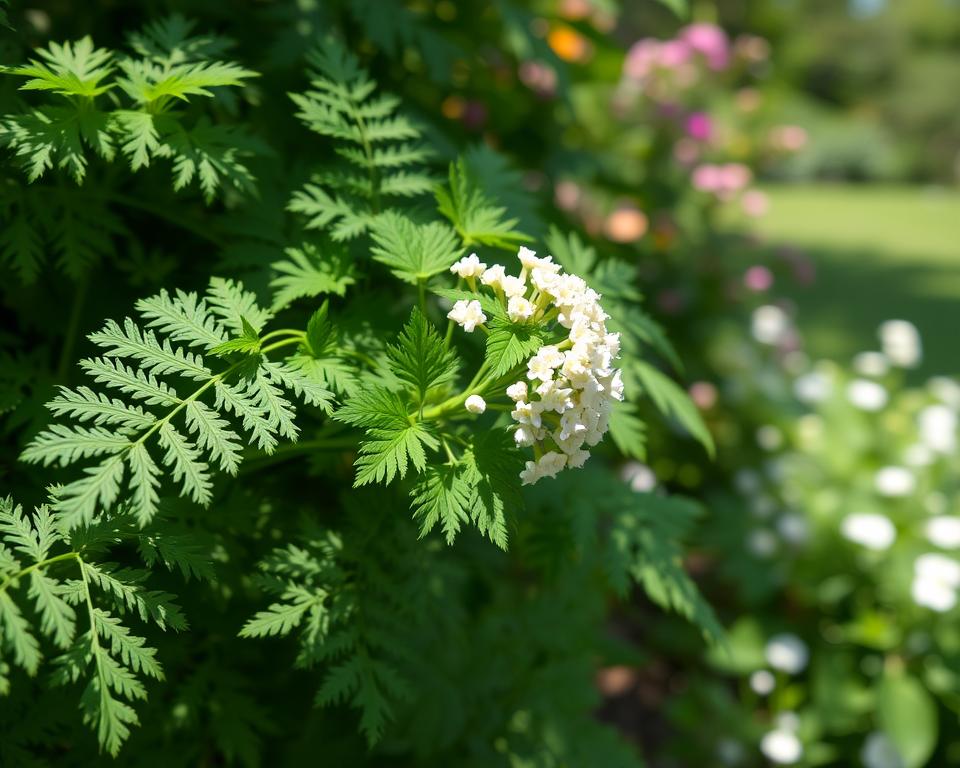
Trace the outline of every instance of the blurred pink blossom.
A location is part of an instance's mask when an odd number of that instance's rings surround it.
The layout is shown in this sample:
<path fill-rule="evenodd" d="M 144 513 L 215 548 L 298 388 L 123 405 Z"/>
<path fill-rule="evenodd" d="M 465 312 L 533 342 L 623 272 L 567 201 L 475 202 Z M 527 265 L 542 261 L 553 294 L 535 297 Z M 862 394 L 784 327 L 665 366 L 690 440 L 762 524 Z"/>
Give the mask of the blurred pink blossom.
<path fill-rule="evenodd" d="M 717 71 L 726 69 L 729 63 L 729 43 L 726 33 L 719 27 L 713 24 L 705 23 L 696 23 L 683 28 L 679 34 L 679 38 L 691 49 L 701 54 L 706 60 L 709 68 Z"/>
<path fill-rule="evenodd" d="M 690 166 L 697 162 L 700 156 L 700 148 L 696 142 L 688 138 L 681 138 L 675 144 L 673 148 L 673 154 L 676 161 L 681 165 L 686 166 Z"/>
<path fill-rule="evenodd" d="M 691 179 L 693 186 L 700 191 L 712 193 L 721 200 L 730 200 L 750 182 L 752 174 L 748 167 L 740 163 L 728 163 L 723 165 L 713 164 L 702 164 L 694 169 Z"/>
<path fill-rule="evenodd" d="M 760 265 L 755 265 L 747 270 L 744 276 L 744 285 L 750 290 L 756 292 L 763 292 L 769 290 L 774 281 L 773 275 L 767 267 Z"/>
<path fill-rule="evenodd" d="M 803 127 L 795 125 L 782 125 L 772 128 L 769 134 L 769 140 L 774 149 L 790 152 L 796 152 L 803 148 L 807 143 L 808 139 L 808 133 Z"/>
<path fill-rule="evenodd" d="M 741 200 L 741 206 L 743 210 L 748 216 L 755 217 L 760 217 L 765 215 L 769 209 L 769 198 L 763 191 L 752 189 L 745 192 Z"/>
<path fill-rule="evenodd" d="M 657 65 L 660 47 L 660 42 L 652 38 L 644 38 L 635 43 L 628 52 L 624 64 L 624 71 L 626 76 L 634 79 L 641 80 L 647 77 Z"/>
<path fill-rule="evenodd" d="M 559 182 L 555 188 L 555 199 L 557 206 L 561 209 L 569 212 L 574 210 L 578 207 L 582 193 L 580 186 L 575 181 L 565 180 Z"/>
<path fill-rule="evenodd" d="M 704 381 L 697 381 L 690 385 L 689 390 L 690 397 L 698 408 L 705 411 L 711 409 L 716 403 L 718 399 L 718 393 L 716 388 L 712 383 Z"/>
<path fill-rule="evenodd" d="M 530 89 L 543 98 L 550 98 L 555 94 L 557 85 L 557 75 L 554 69 L 543 62 L 530 60 L 522 63 L 519 69 L 519 78 Z"/>
<path fill-rule="evenodd" d="M 707 113 L 701 111 L 692 113 L 686 118 L 685 128 L 687 135 L 694 139 L 705 142 L 710 139 L 713 131 L 713 124 L 711 118 Z"/>
<path fill-rule="evenodd" d="M 667 40 L 661 44 L 659 49 L 658 60 L 659 65 L 668 69 L 676 69 L 687 63 L 690 59 L 692 54 L 692 46 L 682 39 Z"/>

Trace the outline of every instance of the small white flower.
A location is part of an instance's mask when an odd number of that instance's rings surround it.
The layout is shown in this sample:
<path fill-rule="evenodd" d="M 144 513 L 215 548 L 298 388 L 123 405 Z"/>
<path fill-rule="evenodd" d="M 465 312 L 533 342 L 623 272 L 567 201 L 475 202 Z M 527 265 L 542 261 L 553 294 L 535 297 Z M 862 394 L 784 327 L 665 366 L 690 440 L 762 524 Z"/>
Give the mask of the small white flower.
<path fill-rule="evenodd" d="M 526 382 L 522 381 L 519 381 L 506 388 L 506 395 L 516 402 L 526 399 L 528 392 L 528 388 Z"/>
<path fill-rule="evenodd" d="M 955 560 L 937 553 L 928 553 L 918 557 L 914 563 L 914 577 L 911 588 L 911 593 L 914 601 L 918 606 L 926 607 L 938 612 L 950 611 L 957 604 L 957 590 L 960 585 L 960 565 Z"/>
<path fill-rule="evenodd" d="M 450 267 L 450 272 L 456 274 L 461 278 L 469 278 L 482 276 L 486 268 L 486 264 L 481 262 L 475 253 L 462 258 Z"/>
<path fill-rule="evenodd" d="M 794 382 L 794 392 L 797 398 L 802 402 L 810 404 L 821 402 L 829 397 L 832 391 L 832 382 L 825 374 L 819 371 L 812 371 L 797 378 Z"/>
<path fill-rule="evenodd" d="M 884 376 L 889 370 L 889 362 L 887 357 L 883 354 L 879 352 L 870 351 L 868 352 L 863 352 L 855 356 L 853 360 L 853 369 L 860 375 L 874 378 Z"/>
<path fill-rule="evenodd" d="M 536 252 L 521 245 L 518 252 L 518 258 L 523 268 L 528 270 L 532 270 L 540 260 L 536 256 Z"/>
<path fill-rule="evenodd" d="M 807 646 L 798 636 L 788 633 L 783 633 L 770 638 L 765 648 L 765 657 L 769 665 L 775 669 L 791 674 L 798 674 L 806 667 L 809 657 L 809 652 Z"/>
<path fill-rule="evenodd" d="M 925 526 L 925 535 L 932 544 L 943 549 L 953 549 L 960 548 L 960 518 L 947 515 L 938 515 L 927 519 Z"/>
<path fill-rule="evenodd" d="M 878 383 L 864 379 L 856 379 L 849 383 L 847 389 L 847 396 L 850 402 L 859 409 L 870 412 L 880 411 L 886 404 L 888 399 L 887 390 Z"/>
<path fill-rule="evenodd" d="M 805 543 L 809 537 L 809 527 L 806 519 L 802 514 L 791 512 L 781 516 L 777 522 L 777 529 L 781 536 L 786 542 L 797 545 Z"/>
<path fill-rule="evenodd" d="M 920 443 L 915 443 L 906 448 L 903 455 L 904 462 L 911 467 L 922 467 L 927 466 L 933 463 L 935 459 L 934 453 L 927 444 Z"/>
<path fill-rule="evenodd" d="M 896 529 L 890 520 L 884 515 L 872 513 L 854 513 L 845 517 L 841 525 L 841 530 L 844 537 L 850 541 L 875 551 L 883 551 L 889 548 L 894 542 L 896 538 Z"/>
<path fill-rule="evenodd" d="M 864 768 L 905 768 L 905 764 L 896 747 L 883 732 L 875 731 L 866 736 L 860 755 Z"/>
<path fill-rule="evenodd" d="M 487 318 L 483 312 L 480 302 L 476 300 L 460 300 L 455 303 L 452 309 L 448 313 L 447 317 L 455 322 L 463 328 L 468 333 L 473 332 L 477 326 L 486 322 Z"/>
<path fill-rule="evenodd" d="M 882 495 L 888 497 L 901 497 L 909 495 L 915 490 L 916 482 L 914 474 L 906 467 L 889 466 L 881 469 L 875 474 L 874 484 L 877 491 Z"/>
<path fill-rule="evenodd" d="M 928 382 L 927 385 L 931 393 L 944 404 L 955 410 L 960 410 L 960 385 L 956 380 L 946 377 L 939 376 L 931 378 Z"/>
<path fill-rule="evenodd" d="M 527 288 L 525 281 L 518 277 L 506 275 L 501 280 L 501 287 L 507 297 L 521 297 L 525 295 Z"/>
<path fill-rule="evenodd" d="M 783 765 L 793 764 L 800 760 L 803 754 L 803 746 L 796 734 L 789 730 L 777 729 L 767 733 L 761 740 L 760 749 L 767 758 L 775 763 Z"/>
<path fill-rule="evenodd" d="M 513 322 L 523 322 L 529 319 L 533 316 L 535 308 L 533 304 L 527 299 L 521 296 L 511 296 L 508 302 L 507 311 L 509 319 Z"/>
<path fill-rule="evenodd" d="M 790 321 L 786 314 L 781 308 L 774 305 L 764 305 L 754 310 L 751 319 L 751 333 L 758 342 L 769 345 L 778 345 L 786 339 L 790 332 Z"/>
<path fill-rule="evenodd" d="M 943 454 L 950 454 L 955 451 L 957 443 L 957 431 L 958 421 L 956 412 L 945 405 L 932 405 L 922 409 L 918 415 L 918 426 L 923 443 L 935 452 Z"/>
<path fill-rule="evenodd" d="M 637 461 L 631 461 L 624 465 L 621 471 L 621 476 L 630 486 L 633 491 L 638 492 L 648 492 L 652 490 L 656 487 L 656 477 L 653 471 L 649 466 Z"/>
<path fill-rule="evenodd" d="M 776 427 L 772 425 L 763 425 L 757 431 L 756 436 L 757 444 L 763 449 L 767 451 L 773 451 L 779 448 L 783 443 L 783 436 L 780 430 Z"/>
<path fill-rule="evenodd" d="M 752 673 L 749 679 L 751 689 L 757 694 L 761 696 L 769 695 L 775 689 L 775 677 L 770 671 L 765 670 L 758 670 Z"/>
<path fill-rule="evenodd" d="M 485 412 L 486 408 L 486 401 L 480 396 L 475 394 L 468 397 L 465 402 L 465 407 L 468 412 L 475 414 L 481 414 Z"/>
<path fill-rule="evenodd" d="M 505 268 L 501 265 L 497 264 L 486 268 L 481 277 L 481 284 L 489 286 L 498 289 L 502 289 L 502 283 L 505 276 Z"/>
<path fill-rule="evenodd" d="M 894 365 L 905 368 L 915 367 L 919 362 L 922 356 L 922 348 L 919 332 L 913 324 L 904 320 L 891 320 L 885 322 L 880 326 L 879 335 L 883 352 Z"/>
<path fill-rule="evenodd" d="M 514 431 L 514 442 L 520 447 L 528 447 L 533 445 L 536 441 L 536 434 L 533 427 L 527 424 L 522 424 Z"/>
<path fill-rule="evenodd" d="M 515 403 L 515 408 L 511 413 L 512 418 L 520 424 L 526 424 L 538 429 L 542 423 L 541 416 L 542 406 L 538 403 L 532 403 L 523 401 L 519 401 Z"/>

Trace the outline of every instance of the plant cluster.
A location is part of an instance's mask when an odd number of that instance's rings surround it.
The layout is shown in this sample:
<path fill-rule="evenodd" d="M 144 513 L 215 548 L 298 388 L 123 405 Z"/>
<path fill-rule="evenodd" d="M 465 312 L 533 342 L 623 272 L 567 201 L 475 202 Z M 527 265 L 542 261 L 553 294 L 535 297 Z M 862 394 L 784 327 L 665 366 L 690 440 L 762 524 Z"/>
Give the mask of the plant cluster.
<path fill-rule="evenodd" d="M 0 511 L 0 764 L 124 762 L 295 764 L 320 750 L 335 764 L 638 765 L 636 751 L 593 717 L 595 651 L 605 645 L 607 600 L 638 590 L 716 639 L 720 627 L 682 566 L 682 543 L 699 511 L 683 498 L 631 491 L 614 472 L 625 457 L 644 457 L 647 424 L 688 429 L 710 447 L 710 437 L 689 400 L 667 371 L 677 356 L 641 304 L 638 266 L 586 240 L 521 184 L 509 158 L 460 134 L 415 81 L 394 83 L 395 96 L 370 71 L 404 62 L 440 77 L 429 56 L 449 55 L 482 73 L 482 49 L 464 20 L 443 33 L 466 47 L 444 52 L 434 20 L 391 1 L 383 19 L 356 4 L 274 4 L 233 17 L 214 3 L 200 3 L 201 24 L 173 15 L 113 41 L 107 10 L 91 12 L 89 37 L 42 45 L 4 66 L 0 144 L 10 172 L 0 184 L 5 302 L 19 330 L 1 339 L 11 370 L 2 377 L 8 497 Z M 505 1 L 484 22 L 489 39 L 513 40 L 529 19 L 524 8 Z M 522 245 L 520 279 L 480 263 Z M 521 483 L 585 461 L 585 444 L 597 455 L 585 466 L 526 490 Z M 48 292 L 64 301 L 46 309 L 30 301 Z M 539 259 L 527 248 L 540 241 L 553 256 Z M 409 56 L 425 44 L 427 63 Z M 528 445 L 538 458 L 523 469 Z"/>

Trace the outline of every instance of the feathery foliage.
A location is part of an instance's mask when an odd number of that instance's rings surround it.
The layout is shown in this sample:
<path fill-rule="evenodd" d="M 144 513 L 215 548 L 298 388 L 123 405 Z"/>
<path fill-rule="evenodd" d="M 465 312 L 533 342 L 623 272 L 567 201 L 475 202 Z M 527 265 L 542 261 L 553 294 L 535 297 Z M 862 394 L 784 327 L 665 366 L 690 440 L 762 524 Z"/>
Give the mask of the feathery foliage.
<path fill-rule="evenodd" d="M 172 160 L 175 190 L 183 189 L 197 179 L 207 203 L 226 185 L 248 194 L 254 190 L 254 180 L 243 158 L 265 148 L 237 126 L 214 125 L 204 116 L 190 125 L 177 107 L 195 97 L 213 97 L 219 88 L 242 86 L 255 73 L 236 64 L 211 58 L 229 47 L 224 39 L 190 36 L 192 24 L 176 15 L 132 35 L 129 41 L 137 56 L 123 56 L 112 50 L 96 47 L 90 36 L 38 50 L 28 64 L 3 70 L 7 74 L 26 79 L 20 90 L 45 92 L 56 98 L 50 103 L 0 119 L 0 146 L 8 146 L 32 183 L 54 168 L 65 170 L 79 185 L 84 181 L 92 154 L 110 162 L 121 153 L 135 172 L 159 159 Z M 119 93 L 123 93 L 131 103 L 119 105 Z"/>
<path fill-rule="evenodd" d="M 125 624 L 132 615 L 161 629 L 185 630 L 188 624 L 172 595 L 144 588 L 148 572 L 94 561 L 87 553 L 114 539 L 110 535 L 102 539 L 95 534 L 72 539 L 49 508 L 41 505 L 30 518 L 9 497 L 0 501 L 0 645 L 10 659 L 32 677 L 37 674 L 43 659 L 42 639 L 56 650 L 54 683 L 65 685 L 82 682 L 84 686 L 80 701 L 84 721 L 96 731 L 101 748 L 115 757 L 139 719 L 132 703 L 146 698 L 145 679 L 164 680 L 164 672 L 155 650 Z M 0 664 L 0 695 L 9 694 L 10 682 Z M 31 602 L 32 615 L 25 610 L 26 598 Z"/>
<path fill-rule="evenodd" d="M 332 395 L 307 366 L 280 362 L 268 356 L 274 351 L 302 342 L 298 335 L 266 344 L 252 322 L 260 326 L 271 317 L 241 285 L 215 277 L 204 298 L 192 293 L 162 293 L 137 303 L 142 325 L 127 317 L 122 325 L 112 320 L 89 337 L 102 353 L 81 362 L 81 367 L 102 389 L 85 386 L 63 389 L 47 406 L 56 416 L 70 418 L 72 425 L 56 423 L 33 439 L 21 456 L 25 461 L 63 467 L 82 462 L 84 475 L 58 489 L 54 506 L 69 528 L 91 523 L 98 510 L 108 510 L 121 500 L 130 500 L 141 525 L 148 525 L 157 511 L 164 466 L 183 495 L 204 506 L 212 501 L 213 469 L 236 475 L 242 458 L 243 438 L 269 455 L 282 438 L 297 440 L 293 407 L 282 391 L 289 390 L 312 404 L 329 409 Z"/>
<path fill-rule="evenodd" d="M 421 167 L 431 154 L 421 140 L 421 132 L 411 121 L 398 112 L 399 99 L 387 94 L 377 94 L 375 84 L 353 55 L 335 38 L 329 37 L 309 57 L 311 90 L 290 96 L 298 108 L 297 116 L 314 132 L 336 141 L 335 150 L 342 164 L 314 175 L 312 181 L 292 196 L 289 209 L 307 217 L 307 228 L 328 230 L 335 241 L 354 239 L 369 229 L 376 215 L 393 199 L 415 197 L 430 191 L 434 183 Z"/>

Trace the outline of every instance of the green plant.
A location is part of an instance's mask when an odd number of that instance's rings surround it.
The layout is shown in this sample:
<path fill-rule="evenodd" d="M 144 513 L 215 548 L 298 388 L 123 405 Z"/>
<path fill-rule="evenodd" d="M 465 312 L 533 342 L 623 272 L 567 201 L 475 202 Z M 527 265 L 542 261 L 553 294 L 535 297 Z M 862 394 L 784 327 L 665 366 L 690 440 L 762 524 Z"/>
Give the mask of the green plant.
<path fill-rule="evenodd" d="M 513 271 L 513 252 L 548 227 L 508 161 L 486 146 L 451 152 L 449 142 L 405 115 L 412 98 L 386 96 L 340 34 L 316 40 L 307 73 L 271 70 L 270 55 L 256 62 L 267 98 L 292 87 L 292 101 L 265 118 L 252 85 L 253 70 L 220 59 L 228 44 L 173 16 L 128 37 L 129 57 L 90 41 L 51 45 L 5 75 L 26 78 L 27 104 L 4 94 L 3 159 L 27 172 L 3 179 L 6 264 L 25 280 L 45 276 L 74 302 L 50 309 L 39 349 L 56 361 L 44 378 L 4 381 L 10 401 L 27 403 L 9 446 L 22 459 L 8 481 L 19 499 L 38 502 L 32 514 L 8 499 L 0 508 L 0 687 L 12 703 L 0 716 L 0 762 L 52 758 L 69 746 L 78 765 L 98 759 L 94 740 L 78 734 L 71 697 L 47 695 L 51 681 L 80 689 L 81 719 L 95 731 L 100 752 L 146 762 L 181 742 L 175 762 L 299 762 L 320 744 L 335 764 L 376 765 L 395 758 L 428 764 L 637 764 L 633 751 L 590 715 L 596 704 L 590 657 L 602 643 L 605 600 L 639 586 L 656 603 L 688 617 L 710 638 L 719 626 L 681 566 L 681 544 L 697 509 L 690 502 L 629 491 L 613 472 L 622 456 L 644 456 L 648 414 L 656 410 L 710 444 L 709 436 L 684 394 L 660 366 L 678 363 L 665 335 L 640 306 L 638 267 L 554 226 L 545 242 L 557 261 L 538 260 L 521 247 L 521 293 L 470 274 L 472 251 Z M 560 357 L 574 348 L 572 310 L 538 281 L 537 268 L 575 284 L 599 355 L 586 372 L 549 378 L 560 389 L 577 380 L 525 442 L 517 437 L 509 386 L 528 379 L 528 361 L 550 347 Z M 588 443 L 567 438 L 560 414 L 575 407 L 593 415 Z M 562 477 L 524 489 L 533 467 L 570 458 Z M 64 276 L 41 257 L 48 239 L 63 253 Z M 153 167 L 167 158 L 173 163 L 175 196 Z M 530 383 L 528 409 L 553 396 Z M 460 304 L 485 317 L 477 325 L 458 320 Z M 192 199 L 187 185 L 198 177 L 202 202 Z M 40 732 L 23 724 L 43 711 Z M 45 399 L 53 422 L 34 407 Z"/>

